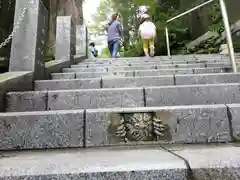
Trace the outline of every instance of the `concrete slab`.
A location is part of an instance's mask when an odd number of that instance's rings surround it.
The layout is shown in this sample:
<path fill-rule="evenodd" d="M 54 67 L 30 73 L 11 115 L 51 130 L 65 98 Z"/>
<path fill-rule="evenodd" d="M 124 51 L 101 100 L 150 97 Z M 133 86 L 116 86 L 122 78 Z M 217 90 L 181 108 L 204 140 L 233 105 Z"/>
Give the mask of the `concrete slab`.
<path fill-rule="evenodd" d="M 32 112 L 4 113 L 0 113 L 0 150 L 23 149 L 38 149 L 55 148 L 78 147 L 83 147 L 83 111 L 79 110 L 78 112 L 60 111 L 62 112 Z M 0 176 L 4 175 L 2 170 L 1 170 Z M 1 164 L 0 167 L 4 167 Z"/>
<path fill-rule="evenodd" d="M 227 116 L 227 108 L 223 105 L 205 105 L 203 106 L 200 105 L 196 106 L 175 106 L 167 107 L 137 108 L 115 109 L 102 109 L 86 110 L 86 120 L 85 143 L 87 147 L 130 145 L 148 144 L 181 143 L 198 143 L 221 142 L 227 142 L 231 141 L 229 122 Z"/>
<path fill-rule="evenodd" d="M 144 105 L 143 88 L 123 88 L 121 89 L 99 89 L 73 90 L 49 91 L 48 94 L 48 110 L 78 109 L 95 108 L 103 108 L 126 107 L 143 107 Z"/>
<path fill-rule="evenodd" d="M 96 179 L 101 180 L 105 179 L 112 180 L 131 180 L 154 179 L 161 178 L 161 180 L 187 180 L 187 168 L 185 162 L 181 159 L 166 151 L 158 147 L 154 148 L 144 148 L 140 149 L 134 148 L 117 149 L 112 148 L 104 149 L 92 149 L 82 150 L 76 149 L 29 152 L 10 154 L 7 153 L 3 155 L 10 157 L 0 159 L 0 179 L 4 179 L 19 180 L 24 178 L 33 180 L 44 179 L 53 179 L 64 180 L 68 179 L 77 180 L 94 180 Z"/>
<path fill-rule="evenodd" d="M 96 78 L 111 77 L 132 77 L 134 76 L 134 72 L 132 71 L 119 71 L 117 72 L 104 72 L 100 73 L 94 72 L 84 73 L 76 72 L 76 77 L 77 79 L 88 78 Z"/>
<path fill-rule="evenodd" d="M 218 146 L 214 147 L 208 146 L 202 147 L 196 146 L 198 147 L 193 147 L 189 148 L 187 147 L 179 149 L 177 148 L 169 148 L 169 150 L 187 161 L 190 167 L 191 171 L 191 175 L 192 179 L 201 180 L 228 180 L 226 179 L 232 180 L 236 180 L 240 179 L 240 149 L 239 147 L 227 146 Z"/>
<path fill-rule="evenodd" d="M 165 76 L 156 76 L 150 77 L 152 76 L 146 77 L 129 77 L 111 78 L 106 78 L 108 77 L 102 78 L 102 87 L 105 88 L 113 88 L 132 87 L 140 87 L 155 86 L 159 86 L 174 85 L 174 79 L 173 75 L 167 75 Z"/>
<path fill-rule="evenodd" d="M 6 94 L 6 112 L 16 112 L 35 111 L 43 111 L 47 110 L 47 97 L 48 99 L 47 91 L 25 91 L 23 92 L 10 92 Z"/>
<path fill-rule="evenodd" d="M 39 81 L 35 81 L 35 91 L 48 90 L 59 90 L 76 89 L 97 89 L 101 88 L 101 78 L 93 78 L 91 79 L 75 79 L 69 80 L 71 79 L 55 80 L 49 80 Z"/>
<path fill-rule="evenodd" d="M 75 73 L 52 73 L 51 75 L 51 79 L 75 79 L 76 76 Z"/>
<path fill-rule="evenodd" d="M 229 109 L 228 110 L 229 116 L 232 128 L 232 133 L 233 137 L 237 140 L 240 140 L 240 121 L 239 123 L 240 115 L 240 104 L 229 104 L 227 105 Z"/>
<path fill-rule="evenodd" d="M 200 84 L 210 84 L 227 83 L 239 83 L 240 81 L 240 73 L 218 73 L 216 74 L 197 74 L 179 75 L 175 75 L 175 81 L 176 85 L 183 85 Z"/>
<path fill-rule="evenodd" d="M 179 105 L 210 104 L 227 104 L 236 103 L 240 102 L 240 87 L 238 83 L 230 83 L 228 84 L 224 84 L 190 85 L 186 85 L 158 87 L 149 87 L 145 88 L 146 100 L 146 106 L 154 107 L 159 106 L 170 106 Z"/>

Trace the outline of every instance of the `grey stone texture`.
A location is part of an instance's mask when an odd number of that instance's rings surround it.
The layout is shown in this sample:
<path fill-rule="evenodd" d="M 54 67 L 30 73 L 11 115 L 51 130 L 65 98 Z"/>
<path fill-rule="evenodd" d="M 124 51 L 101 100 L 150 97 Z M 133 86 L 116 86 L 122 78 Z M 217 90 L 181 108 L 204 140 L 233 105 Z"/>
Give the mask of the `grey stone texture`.
<path fill-rule="evenodd" d="M 85 72 L 87 73 L 76 72 L 76 77 L 77 79 L 86 78 L 96 78 L 111 77 L 132 77 L 134 76 L 134 72 L 132 71 L 120 71 L 116 72 L 100 72 L 102 73 L 94 72 Z"/>
<path fill-rule="evenodd" d="M 175 75 L 176 86 L 177 85 L 182 85 L 199 84 L 210 84 L 227 83 L 239 83 L 240 81 L 240 74 L 238 73 L 220 73 L 216 74 L 196 74 L 190 75 L 192 74 L 184 75 Z"/>
<path fill-rule="evenodd" d="M 0 150 L 21 149 L 38 149 L 55 148 L 78 147 L 83 147 L 83 111 L 74 112 L 66 111 L 62 111 L 60 112 L 40 112 L 12 113 L 0 114 Z"/>
<path fill-rule="evenodd" d="M 71 67 L 73 68 L 63 68 L 62 71 L 65 72 L 95 72 L 99 73 L 104 72 L 108 72 L 108 68 L 101 67 L 99 68 L 77 68 Z"/>
<path fill-rule="evenodd" d="M 76 25 L 76 54 L 82 55 L 85 56 L 87 55 L 87 51 L 86 50 L 88 46 L 87 41 L 87 27 L 83 25 Z"/>
<path fill-rule="evenodd" d="M 174 85 L 174 80 L 173 75 L 169 75 L 169 76 L 143 77 L 133 77 L 107 78 L 102 78 L 102 87 L 105 88 L 113 88 L 132 87 L 140 87 L 155 86 Z"/>
<path fill-rule="evenodd" d="M 76 37 L 75 30 L 76 30 L 72 20 L 71 16 L 59 16 L 57 17 L 56 36 L 56 52 L 55 59 L 60 60 L 69 60 L 72 64 L 74 61 L 74 56 L 76 53 L 76 40 L 75 35 Z"/>
<path fill-rule="evenodd" d="M 209 145 L 203 147 L 199 146 L 188 148 L 184 147 L 179 150 L 178 148 L 174 149 L 175 148 L 169 148 L 169 150 L 181 157 L 187 161 L 191 170 L 192 179 L 201 180 L 236 180 L 240 179 L 240 163 L 239 165 L 240 157 L 240 148 L 232 146 L 213 146 Z"/>
<path fill-rule="evenodd" d="M 47 91 L 28 91 L 30 92 L 25 91 L 23 92 L 11 92 L 6 94 L 6 111 L 9 112 L 16 112 L 35 111 L 43 111 L 47 110 Z"/>
<path fill-rule="evenodd" d="M 43 51 L 47 36 L 48 13 L 46 9 L 40 0 L 22 0 L 20 1 L 16 1 L 15 15 L 14 20 L 14 26 L 16 26 L 20 15 L 23 11 L 24 6 L 27 5 L 28 7 L 25 13 L 25 15 L 16 32 L 12 39 L 11 52 L 9 66 L 9 71 L 30 71 L 34 73 L 34 79 L 44 79 L 44 53 Z"/>
<path fill-rule="evenodd" d="M 147 76 L 158 76 L 165 75 L 180 74 L 193 74 L 193 70 L 191 69 L 187 69 L 187 68 L 185 69 L 170 69 L 154 70 L 143 70 L 135 71 L 135 75 L 136 77 Z"/>
<path fill-rule="evenodd" d="M 230 115 L 230 117 L 229 117 L 232 124 L 231 123 L 233 133 L 233 137 L 237 140 L 240 140 L 240 120 L 239 122 L 240 116 L 240 104 L 229 104 L 227 105 L 229 109 L 228 108 L 229 112 L 228 112 Z"/>
<path fill-rule="evenodd" d="M 51 79 L 57 80 L 58 79 L 75 79 L 75 75 L 76 77 L 75 73 L 52 73 L 51 75 Z"/>
<path fill-rule="evenodd" d="M 133 66 L 129 64 L 128 66 L 124 65 L 120 66 L 111 66 L 113 65 L 106 66 L 108 65 L 103 66 L 99 65 L 100 66 L 92 66 L 88 67 L 87 65 L 71 65 L 71 69 L 69 68 L 64 69 L 65 72 L 77 72 L 75 71 L 82 72 L 97 72 L 116 71 L 124 71 L 151 70 L 161 70 L 165 69 L 184 68 L 184 69 L 189 68 L 205 68 L 207 67 L 212 68 L 216 67 L 217 68 L 229 68 L 231 67 L 228 62 L 228 64 L 206 64 L 202 63 L 196 64 L 171 64 L 159 65 L 155 63 L 153 64 L 139 64 L 139 66 L 135 65 Z"/>
<path fill-rule="evenodd" d="M 33 82 L 32 84 L 33 78 L 33 74 L 32 72 L 24 71 L 21 71 L 17 72 L 9 72 L 1 74 L 0 75 L 0 112 L 4 111 L 6 107 L 5 100 L 5 93 L 9 92 L 10 91 L 25 91 L 32 90 L 33 86 Z"/>
<path fill-rule="evenodd" d="M 79 79 L 67 80 L 69 79 L 63 80 L 51 80 L 39 81 L 35 81 L 35 91 L 48 90 L 59 90 L 76 89 L 97 89 L 101 88 L 101 78 L 93 78 L 91 79 Z"/>
<path fill-rule="evenodd" d="M 225 104 L 236 103 L 240 102 L 240 88 L 239 84 L 232 83 L 228 84 L 223 84 L 189 85 L 174 86 L 156 87 L 149 87 L 145 88 L 146 96 L 146 106 L 150 106 L 154 107 L 159 106 L 168 106 L 183 105 L 206 104 Z"/>
<path fill-rule="evenodd" d="M 141 88 L 123 88 L 121 89 L 91 89 L 81 90 L 49 91 L 48 94 L 48 109 L 51 110 L 75 109 L 98 108 L 104 108 L 127 107 L 143 107 L 144 105 L 143 89 Z"/>
<path fill-rule="evenodd" d="M 187 180 L 188 170 L 184 160 L 158 147 L 154 148 L 146 148 L 139 150 L 140 149 L 128 148 L 120 150 L 115 148 L 103 149 L 89 149 L 86 151 L 82 150 L 80 151 L 75 149 L 71 150 L 55 150 L 55 151 L 24 153 L 26 154 L 17 153 L 13 156 L 6 158 L 2 158 L 0 161 L 0 179 L 11 180 L 29 179 L 27 180 L 52 179 L 65 180 L 69 179 L 74 180 L 143 180 L 147 179 L 176 180 Z"/>
<path fill-rule="evenodd" d="M 70 66 L 70 61 L 68 60 L 55 60 L 47 62 L 45 64 L 45 77 L 46 79 L 50 79 L 51 78 L 51 74 L 53 73 L 57 73 L 61 72 L 62 68 L 66 68 Z"/>
<path fill-rule="evenodd" d="M 204 74 L 209 73 L 219 73 L 230 72 L 233 70 L 230 68 L 224 68 L 216 67 L 214 68 L 194 68 L 193 71 L 194 74 L 202 74 L 206 73 Z"/>
<path fill-rule="evenodd" d="M 87 110 L 86 115 L 86 120 L 85 143 L 87 147 L 93 147 L 119 145 L 135 145 L 139 144 L 172 143 L 198 143 L 221 142 L 228 142 L 232 140 L 230 135 L 229 122 L 227 116 L 226 107 L 223 105 L 210 105 L 202 106 L 178 106 L 158 108 L 139 108 L 117 109 L 109 109 Z M 117 113 L 146 112 L 155 112 L 162 113 L 162 121 L 168 125 L 171 139 L 166 141 L 161 140 L 159 141 L 138 141 L 126 142 L 120 139 L 115 137 L 113 134 L 109 133 L 109 127 L 111 123 L 110 117 L 113 112 Z M 168 116 L 164 116 L 164 113 L 168 113 Z"/>

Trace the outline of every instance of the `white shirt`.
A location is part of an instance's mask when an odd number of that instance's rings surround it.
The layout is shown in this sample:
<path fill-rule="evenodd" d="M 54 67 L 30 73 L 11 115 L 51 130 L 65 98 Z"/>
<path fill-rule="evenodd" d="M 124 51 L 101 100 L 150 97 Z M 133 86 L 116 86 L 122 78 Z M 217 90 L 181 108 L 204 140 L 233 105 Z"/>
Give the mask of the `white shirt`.
<path fill-rule="evenodd" d="M 154 25 L 155 24 L 149 21 L 146 21 L 142 23 L 139 28 L 140 33 L 142 38 L 145 39 L 149 39 L 153 38 L 156 34 L 156 26 Z"/>

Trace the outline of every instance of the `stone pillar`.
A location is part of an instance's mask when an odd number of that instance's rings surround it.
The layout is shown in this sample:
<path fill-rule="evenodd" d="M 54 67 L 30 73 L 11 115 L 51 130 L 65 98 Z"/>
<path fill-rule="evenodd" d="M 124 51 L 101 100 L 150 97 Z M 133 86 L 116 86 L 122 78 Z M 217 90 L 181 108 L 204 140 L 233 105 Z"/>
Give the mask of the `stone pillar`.
<path fill-rule="evenodd" d="M 76 47 L 75 49 L 76 41 L 76 31 L 73 24 L 71 16 L 59 16 L 57 17 L 56 36 L 56 54 L 55 59 L 58 60 L 70 60 L 71 63 L 75 62 L 74 61 L 74 56 L 76 53 Z"/>
<path fill-rule="evenodd" d="M 47 24 L 48 12 L 40 0 L 16 0 L 14 22 L 14 26 L 16 26 L 19 18 L 19 16 L 22 12 L 25 5 L 28 7 L 25 13 L 25 15 L 19 26 L 21 27 L 17 29 L 16 33 L 12 39 L 11 52 L 9 66 L 9 71 L 32 71 L 35 79 L 43 79 L 44 77 L 45 62 L 44 61 L 44 44 L 46 40 L 47 36 Z"/>
<path fill-rule="evenodd" d="M 81 55 L 86 56 L 87 54 L 87 45 L 88 47 L 87 40 L 87 27 L 84 25 L 77 25 L 76 28 L 76 53 L 77 55 Z"/>

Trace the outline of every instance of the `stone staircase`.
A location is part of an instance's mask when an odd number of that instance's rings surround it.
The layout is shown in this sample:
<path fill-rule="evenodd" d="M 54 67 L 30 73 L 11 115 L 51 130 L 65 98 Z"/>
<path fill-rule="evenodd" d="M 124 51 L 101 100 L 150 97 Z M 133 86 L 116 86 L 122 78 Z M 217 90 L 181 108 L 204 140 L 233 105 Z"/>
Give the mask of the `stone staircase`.
<path fill-rule="evenodd" d="M 10 92 L 6 94 L 5 99 L 6 104 L 5 113 L 0 113 L 0 175 L 0 179 L 13 180 L 27 179 L 32 180 L 46 179 L 111 180 L 151 180 L 155 179 L 168 180 L 223 180 L 227 179 L 231 180 L 240 179 L 240 149 L 237 145 L 237 141 L 240 137 L 240 73 L 232 73 L 229 57 L 219 55 L 187 55 L 185 56 L 174 56 L 170 59 L 164 56 L 147 59 L 143 58 L 97 59 L 89 59 L 68 68 L 63 68 L 61 73 L 51 73 L 51 80 L 35 80 L 34 85 L 35 91 L 21 92 Z"/>

